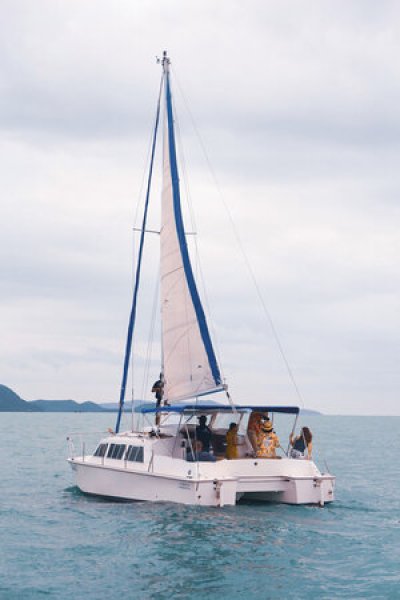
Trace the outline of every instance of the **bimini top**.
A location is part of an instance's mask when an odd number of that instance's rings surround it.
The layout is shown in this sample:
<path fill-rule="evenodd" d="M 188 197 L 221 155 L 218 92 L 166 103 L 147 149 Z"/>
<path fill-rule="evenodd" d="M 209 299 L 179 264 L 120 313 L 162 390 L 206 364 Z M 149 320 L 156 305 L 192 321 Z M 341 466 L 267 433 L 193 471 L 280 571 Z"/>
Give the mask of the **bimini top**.
<path fill-rule="evenodd" d="M 233 407 L 228 405 L 219 405 L 199 404 L 177 405 L 148 408 L 139 409 L 141 413 L 157 413 L 161 412 L 166 413 L 195 413 L 200 412 L 204 413 L 225 412 L 234 412 L 251 411 L 276 413 L 299 414 L 300 410 L 298 406 L 273 406 L 237 405 Z"/>

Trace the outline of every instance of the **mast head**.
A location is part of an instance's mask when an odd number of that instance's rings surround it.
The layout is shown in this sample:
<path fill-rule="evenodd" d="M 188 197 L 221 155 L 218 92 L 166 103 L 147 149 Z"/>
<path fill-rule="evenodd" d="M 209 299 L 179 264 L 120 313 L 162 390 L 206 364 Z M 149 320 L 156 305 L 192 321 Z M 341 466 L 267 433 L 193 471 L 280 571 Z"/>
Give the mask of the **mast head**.
<path fill-rule="evenodd" d="M 167 57 L 167 52 L 165 49 L 163 52 L 163 56 L 161 59 L 157 57 L 157 63 L 161 63 L 163 70 L 164 73 L 169 73 L 170 60 L 168 56 Z"/>

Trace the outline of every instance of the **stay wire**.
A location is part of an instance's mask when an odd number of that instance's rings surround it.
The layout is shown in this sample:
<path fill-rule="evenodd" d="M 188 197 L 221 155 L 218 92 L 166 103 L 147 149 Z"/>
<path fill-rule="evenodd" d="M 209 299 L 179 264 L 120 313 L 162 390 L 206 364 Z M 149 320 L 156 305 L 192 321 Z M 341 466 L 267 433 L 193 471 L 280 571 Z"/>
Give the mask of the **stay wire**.
<path fill-rule="evenodd" d="M 157 115 L 153 120 L 153 126 L 150 131 L 151 131 L 148 142 L 147 152 L 146 152 L 142 170 L 142 175 L 134 213 L 133 223 L 132 246 L 132 261 L 131 265 L 132 271 L 132 287 L 133 289 L 135 284 L 136 256 L 136 237 L 135 230 L 137 227 L 139 215 L 139 211 L 145 199 L 144 194 L 144 189 L 146 178 L 149 168 L 152 146 L 154 128 L 157 120 Z M 131 424 L 133 430 L 134 394 L 134 384 L 135 380 L 134 367 L 134 338 L 132 338 L 132 349 L 130 359 L 131 398 Z"/>
<path fill-rule="evenodd" d="M 153 344 L 155 328 L 157 308 L 159 292 L 159 273 L 158 275 L 154 290 L 152 307 L 150 323 L 150 328 L 148 337 L 148 341 L 146 353 L 145 364 L 142 386 L 141 397 L 143 399 L 145 398 L 146 390 L 149 389 L 149 376 L 152 357 Z"/>

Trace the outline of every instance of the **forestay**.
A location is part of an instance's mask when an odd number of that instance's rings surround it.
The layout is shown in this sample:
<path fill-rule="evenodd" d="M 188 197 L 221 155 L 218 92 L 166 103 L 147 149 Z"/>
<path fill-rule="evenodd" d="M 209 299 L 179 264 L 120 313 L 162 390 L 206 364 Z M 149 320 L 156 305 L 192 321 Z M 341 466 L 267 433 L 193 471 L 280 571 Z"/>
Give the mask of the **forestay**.
<path fill-rule="evenodd" d="M 222 389 L 220 373 L 208 329 L 206 320 L 194 278 L 189 256 L 181 211 L 179 181 L 176 154 L 171 94 L 169 78 L 169 60 L 164 58 L 165 104 L 164 130 L 162 206 L 161 231 L 160 239 L 161 243 L 160 274 L 163 366 L 164 372 L 164 398 L 170 401 L 177 401 L 202 395 Z"/>

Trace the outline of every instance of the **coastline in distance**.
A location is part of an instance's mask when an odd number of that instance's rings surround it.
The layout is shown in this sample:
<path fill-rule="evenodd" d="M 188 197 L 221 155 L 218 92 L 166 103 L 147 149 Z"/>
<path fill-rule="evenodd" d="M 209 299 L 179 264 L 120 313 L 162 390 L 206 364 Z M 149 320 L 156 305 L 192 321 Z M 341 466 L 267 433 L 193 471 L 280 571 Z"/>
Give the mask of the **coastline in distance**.
<path fill-rule="evenodd" d="M 73 400 L 44 400 L 42 399 L 30 401 L 26 401 L 10 388 L 4 385 L 0 384 L 0 412 L 97 412 L 109 413 L 118 411 L 118 403 L 102 403 L 98 404 L 90 401 L 79 403 Z M 144 406 L 150 408 L 156 405 L 152 402 L 136 401 L 134 408 L 135 412 Z M 301 414 L 308 415 L 322 415 L 318 411 L 307 409 L 301 409 Z M 131 412 L 131 402 L 125 403 L 125 412 Z M 210 400 L 207 404 L 220 404 Z"/>

